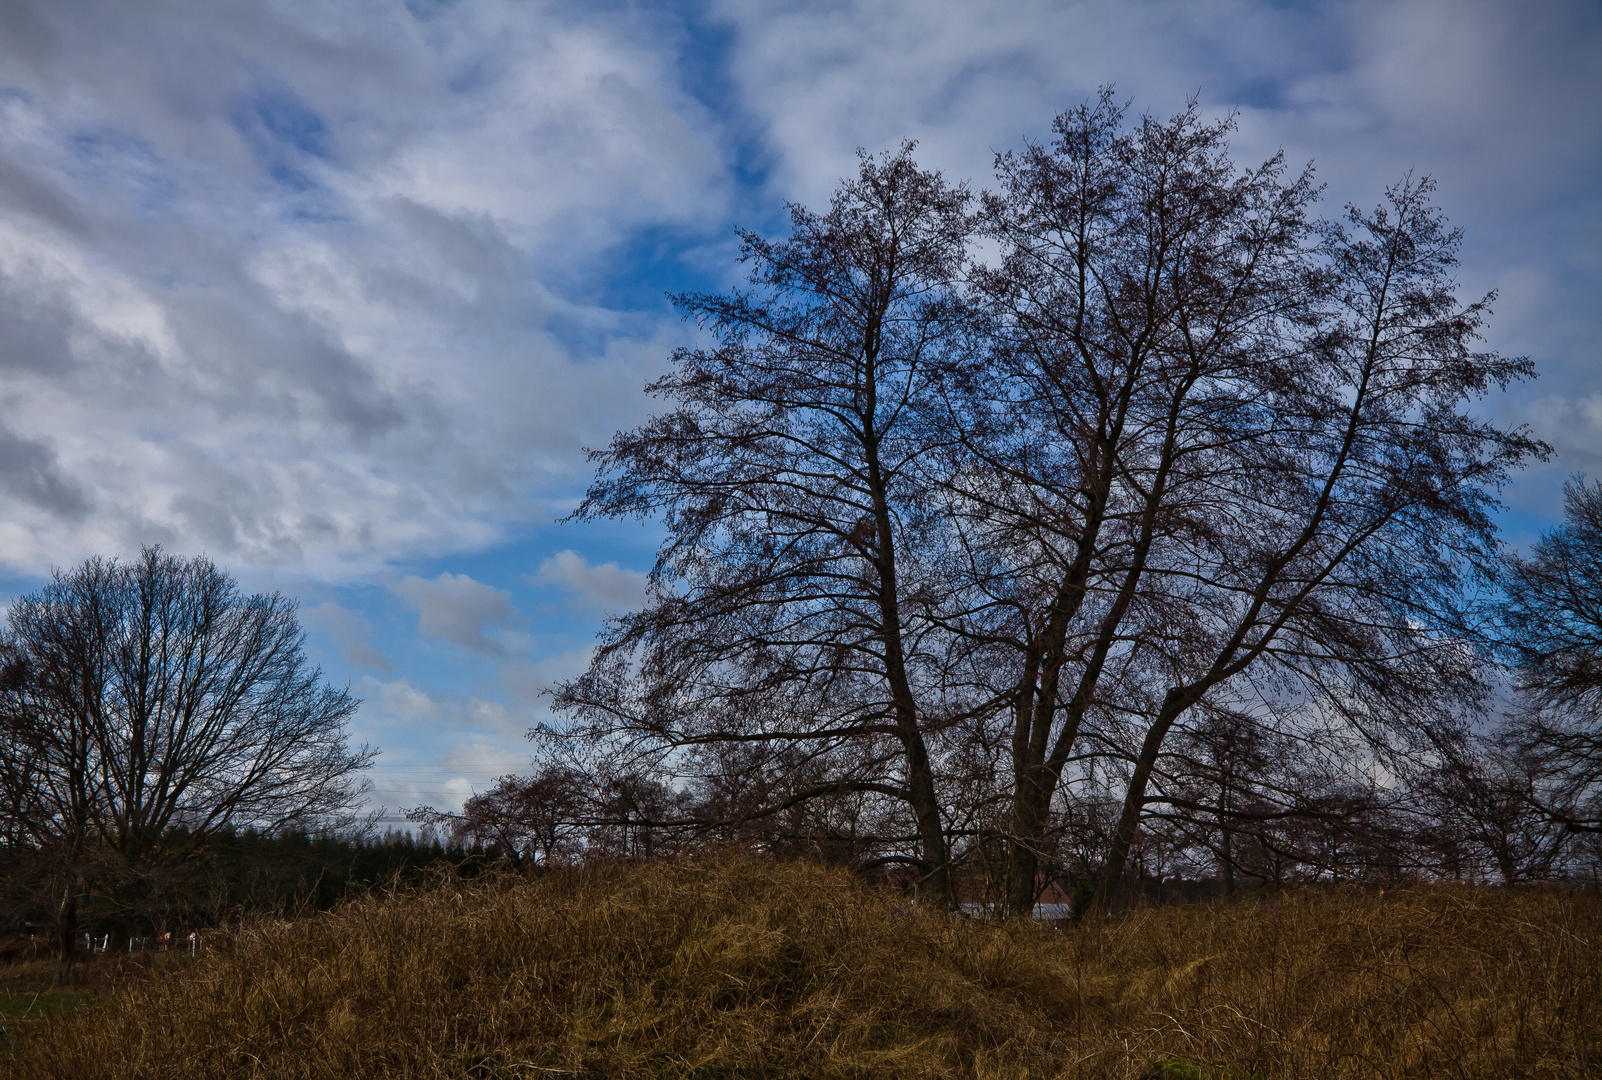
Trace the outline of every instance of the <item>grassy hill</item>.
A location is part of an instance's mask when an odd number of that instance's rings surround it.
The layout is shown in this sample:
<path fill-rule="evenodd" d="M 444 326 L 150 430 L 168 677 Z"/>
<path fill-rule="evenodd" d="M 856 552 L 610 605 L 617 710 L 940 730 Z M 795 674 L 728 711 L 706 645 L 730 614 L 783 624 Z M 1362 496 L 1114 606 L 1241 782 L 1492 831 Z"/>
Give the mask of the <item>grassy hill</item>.
<path fill-rule="evenodd" d="M 247 924 L 193 963 L 128 983 L 67 1019 L 48 1019 L 0 1054 L 0 1075 L 35 1078 L 344 1077 L 1486 1077 L 1602 1076 L 1602 899 L 1559 894 L 1441 886 L 1370 892 L 1303 891 L 1260 902 L 1150 909 L 1071 929 L 973 923 L 863 886 L 843 871 L 741 858 L 715 860 L 555 873 L 538 879 L 444 880 L 406 893 L 369 895 L 308 919 Z"/>

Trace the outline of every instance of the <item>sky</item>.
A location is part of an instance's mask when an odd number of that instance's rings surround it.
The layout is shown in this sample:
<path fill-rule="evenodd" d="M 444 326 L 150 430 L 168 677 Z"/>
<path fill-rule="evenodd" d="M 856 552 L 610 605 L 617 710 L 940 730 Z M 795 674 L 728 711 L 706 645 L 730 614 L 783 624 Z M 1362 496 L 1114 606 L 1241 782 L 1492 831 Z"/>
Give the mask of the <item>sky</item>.
<path fill-rule="evenodd" d="M 528 763 L 527 729 L 551 718 L 544 689 L 583 668 L 604 617 L 637 604 L 659 535 L 650 522 L 563 523 L 592 475 L 584 453 L 652 414 L 643 386 L 695 337 L 665 295 L 739 284 L 737 227 L 780 236 L 789 201 L 821 209 L 856 157 L 917 139 L 919 161 L 982 190 L 996 153 L 1049 137 L 1052 118 L 1110 84 L 1134 109 L 1168 116 L 1195 95 L 1209 115 L 1236 114 L 1235 159 L 1251 165 L 1282 149 L 1293 166 L 1313 162 L 1332 216 L 1349 202 L 1371 207 L 1404 174 L 1434 176 L 1438 202 L 1462 233 L 1461 297 L 1498 291 L 1486 346 L 1535 359 L 1539 379 L 1475 404 L 1480 415 L 1528 427 L 1556 451 L 1503 492 L 1507 542 L 1521 547 L 1560 518 L 1563 479 L 1602 472 L 1602 7 L 1596 0 L 1293 3 L 1214 0 L 577 3 L 421 0 L 118 3 L 0 0 L 0 599 L 24 594 L 90 555 L 129 556 L 146 543 L 215 560 L 249 589 L 297 596 L 312 658 L 364 701 L 351 735 L 382 750 L 371 772 L 374 808 L 450 807 Z"/>

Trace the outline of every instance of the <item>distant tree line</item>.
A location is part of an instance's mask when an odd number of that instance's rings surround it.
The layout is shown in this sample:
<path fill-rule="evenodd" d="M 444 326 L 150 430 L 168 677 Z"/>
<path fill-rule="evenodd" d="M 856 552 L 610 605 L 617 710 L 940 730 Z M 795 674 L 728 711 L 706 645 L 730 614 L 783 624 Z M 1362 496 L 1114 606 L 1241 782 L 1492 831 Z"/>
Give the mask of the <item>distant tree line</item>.
<path fill-rule="evenodd" d="M 1597 879 L 1602 818 L 1602 488 L 1574 481 L 1566 521 L 1523 558 L 1505 556 L 1494 523 L 1499 488 L 1550 449 L 1525 433 L 1479 419 L 1475 401 L 1533 373 L 1533 364 L 1482 347 L 1491 298 L 1461 302 L 1453 275 L 1460 237 L 1431 202 L 1432 182 L 1406 177 L 1372 210 L 1313 217 L 1320 187 L 1276 157 L 1247 169 L 1229 158 L 1230 121 L 1206 121 L 1194 102 L 1171 119 L 1133 118 L 1106 94 L 1057 118 L 1052 141 L 997 156 L 995 189 L 978 195 L 916 165 L 912 146 L 862 161 L 822 213 L 793 205 L 786 237 L 742 233 L 748 288 L 675 298 L 708 344 L 675 352 L 670 372 L 649 387 L 666 409 L 592 454 L 599 472 L 575 518 L 651 517 L 666 530 L 644 607 L 609 620 L 590 668 L 555 693 L 562 722 L 538 729 L 535 769 L 470 800 L 461 814 L 416 811 L 523 864 L 606 853 L 643 857 L 712 842 L 823 852 L 872 871 L 896 870 L 941 901 L 977 892 L 1023 915 L 1050 881 L 1070 882 L 1083 902 L 1206 875 L 1222 886 L 1423 874 L 1480 880 Z"/>
<path fill-rule="evenodd" d="M 149 938 L 172 932 L 175 941 L 190 931 L 223 925 L 243 914 L 268 912 L 291 916 L 330 908 L 357 890 L 412 884 L 443 867 L 468 877 L 499 860 L 480 845 L 442 839 L 427 830 L 368 835 L 340 832 L 308 833 L 292 829 L 269 832 L 229 828 L 198 838 L 174 835 L 174 847 L 182 846 L 184 857 L 146 866 L 139 875 L 89 879 L 78 896 L 76 934 L 109 939 L 109 948 L 122 948 L 130 938 Z M 0 870 L 0 939 L 56 935 L 59 898 L 49 878 L 36 874 L 25 861 Z"/>

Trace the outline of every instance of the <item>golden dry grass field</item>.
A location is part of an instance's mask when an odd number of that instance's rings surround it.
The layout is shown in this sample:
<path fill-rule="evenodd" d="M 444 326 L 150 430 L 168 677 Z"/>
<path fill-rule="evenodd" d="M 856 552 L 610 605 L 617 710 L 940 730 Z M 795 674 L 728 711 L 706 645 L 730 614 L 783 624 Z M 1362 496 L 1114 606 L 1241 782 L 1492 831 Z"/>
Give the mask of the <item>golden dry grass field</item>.
<path fill-rule="evenodd" d="M 0 1049 L 0 1075 L 41 1080 L 80 1078 L 730 1077 L 1439 1078 L 1586 1077 L 1602 1075 L 1602 898 L 1446 885 L 1371 891 L 1305 890 L 1262 901 L 1130 911 L 1104 923 L 1066 928 L 969 922 L 862 885 L 844 871 L 742 858 L 725 859 L 554 873 L 537 879 L 443 880 L 410 892 L 368 895 L 304 921 L 248 923 L 198 960 L 126 980 L 69 1018 L 47 1018 Z"/>

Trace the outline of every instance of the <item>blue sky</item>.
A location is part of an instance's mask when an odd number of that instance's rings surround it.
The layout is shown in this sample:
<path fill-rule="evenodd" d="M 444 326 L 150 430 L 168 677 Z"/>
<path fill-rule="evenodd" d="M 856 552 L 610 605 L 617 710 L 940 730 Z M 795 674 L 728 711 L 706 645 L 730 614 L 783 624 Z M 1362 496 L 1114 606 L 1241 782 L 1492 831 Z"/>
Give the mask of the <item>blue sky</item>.
<path fill-rule="evenodd" d="M 662 294 L 737 282 L 735 227 L 778 230 L 787 200 L 820 206 L 855 155 L 917 138 L 921 160 L 983 187 L 993 154 L 1047 134 L 1052 117 L 1110 82 L 1138 108 L 1167 114 L 1194 93 L 1211 112 L 1238 111 L 1237 160 L 1254 163 L 1282 147 L 1293 164 L 1314 160 L 1333 214 L 1347 200 L 1368 206 L 1408 170 L 1436 177 L 1440 204 L 1464 231 L 1462 296 L 1499 289 L 1488 345 L 1535 358 L 1542 377 L 1480 407 L 1503 422 L 1528 424 L 1559 451 L 1506 492 L 1508 538 L 1522 544 L 1554 520 L 1563 477 L 1602 466 L 1602 5 L 1587 2 L 1091 3 L 540 3 L 460 2 L 0 4 L 0 591 L 15 596 L 92 553 L 127 555 L 146 542 L 213 557 L 249 587 L 297 595 L 318 662 L 365 699 L 354 734 L 384 750 L 372 775 L 380 806 L 451 805 L 528 759 L 524 731 L 547 716 L 541 688 L 581 669 L 603 614 L 635 602 L 657 538 L 649 523 L 559 524 L 589 477 L 582 450 L 649 415 L 642 386 L 691 335 Z"/>

